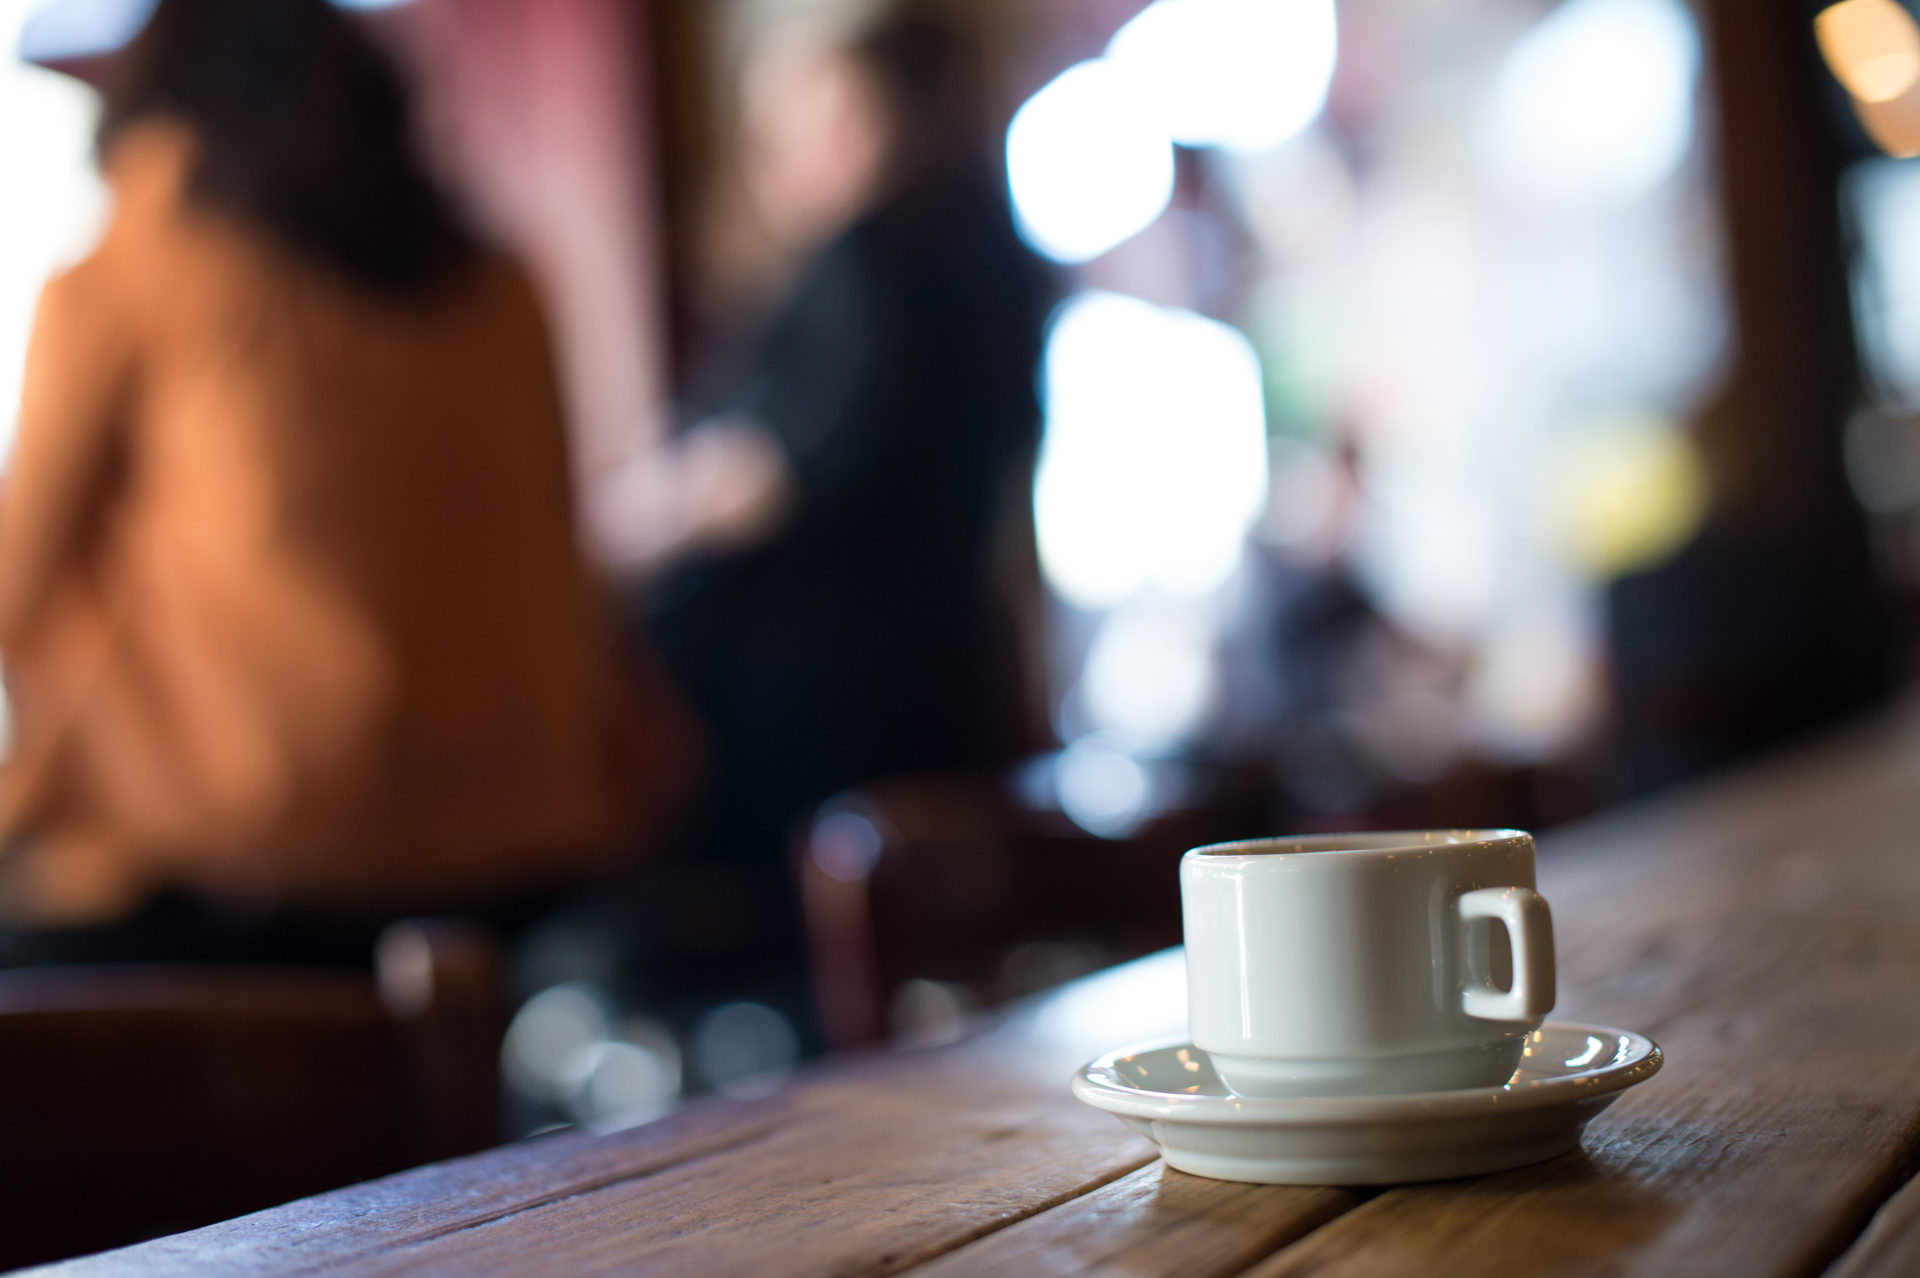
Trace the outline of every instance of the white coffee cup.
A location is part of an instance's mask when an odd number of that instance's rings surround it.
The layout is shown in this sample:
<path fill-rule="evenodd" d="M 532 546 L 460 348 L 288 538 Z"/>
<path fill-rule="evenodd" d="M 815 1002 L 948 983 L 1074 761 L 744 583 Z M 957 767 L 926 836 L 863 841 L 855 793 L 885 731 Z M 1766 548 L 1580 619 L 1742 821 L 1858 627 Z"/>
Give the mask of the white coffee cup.
<path fill-rule="evenodd" d="M 1231 1090 L 1246 1096 L 1381 1094 L 1498 1085 L 1516 1070 L 1526 1041 L 1555 1000 L 1554 951 L 1549 907 L 1536 890 L 1532 837 L 1516 830 L 1456 830 L 1327 835 L 1257 840 L 1195 848 L 1183 856 L 1181 876 L 1191 1035 Z"/>

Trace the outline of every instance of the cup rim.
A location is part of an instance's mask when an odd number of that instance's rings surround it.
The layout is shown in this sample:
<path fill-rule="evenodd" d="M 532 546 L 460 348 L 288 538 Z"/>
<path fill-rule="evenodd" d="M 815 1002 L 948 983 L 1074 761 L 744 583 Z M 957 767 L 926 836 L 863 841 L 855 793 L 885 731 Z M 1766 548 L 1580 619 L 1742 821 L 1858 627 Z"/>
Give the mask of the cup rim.
<path fill-rule="evenodd" d="M 1342 832 L 1261 837 L 1199 846 L 1188 850 L 1181 859 L 1205 862 L 1230 858 L 1291 858 L 1336 852 L 1348 857 L 1375 857 L 1439 851 L 1479 845 L 1532 841 L 1530 832 L 1513 828 L 1457 828 L 1447 829 Z"/>

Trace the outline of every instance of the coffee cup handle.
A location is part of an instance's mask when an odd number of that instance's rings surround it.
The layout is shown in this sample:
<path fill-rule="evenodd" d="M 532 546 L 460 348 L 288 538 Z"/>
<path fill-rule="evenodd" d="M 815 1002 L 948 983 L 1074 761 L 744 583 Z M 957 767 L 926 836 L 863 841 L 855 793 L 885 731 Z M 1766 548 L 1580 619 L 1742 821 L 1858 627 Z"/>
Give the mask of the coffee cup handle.
<path fill-rule="evenodd" d="M 1554 950 L 1551 916 L 1545 899 L 1531 888 L 1517 886 L 1466 891 L 1457 901 L 1461 922 L 1483 919 L 1496 920 L 1506 928 L 1513 957 L 1513 980 L 1507 991 L 1482 983 L 1469 984 L 1463 991 L 1462 1008 L 1469 1017 L 1498 1021 L 1522 1021 L 1543 1016 L 1552 1009 L 1556 1000 Z"/>

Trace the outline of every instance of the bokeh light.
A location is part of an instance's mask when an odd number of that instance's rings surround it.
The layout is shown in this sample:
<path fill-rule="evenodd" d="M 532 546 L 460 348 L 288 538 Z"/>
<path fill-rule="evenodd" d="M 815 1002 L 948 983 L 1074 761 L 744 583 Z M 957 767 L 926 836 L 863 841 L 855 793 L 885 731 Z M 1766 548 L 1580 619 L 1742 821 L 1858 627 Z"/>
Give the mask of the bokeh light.
<path fill-rule="evenodd" d="M 1172 142 L 1150 107 L 1126 76 L 1108 60 L 1098 59 L 1071 66 L 1029 99 L 1014 116 L 1006 137 L 1006 160 L 1010 192 L 1020 232 L 1034 248 L 1055 260 L 1068 263 L 1086 261 L 1107 251 L 1151 223 L 1169 203 L 1174 181 Z"/>
<path fill-rule="evenodd" d="M 156 7 L 159 0 L 41 0 L 37 3 L 15 7 L 30 10 L 18 26 L 17 41 L 9 40 L 9 49 L 16 48 L 21 59 L 52 61 L 94 56 L 117 49 L 140 32 Z"/>
<path fill-rule="evenodd" d="M 1120 68 L 1155 111 L 1172 140 L 1185 145 L 1251 152 L 1272 148 L 1303 130 L 1324 106 L 1336 62 L 1337 32 L 1333 0 L 1156 0 L 1115 34 L 1105 57 Z"/>
<path fill-rule="evenodd" d="M 1054 764 L 1053 777 L 1056 798 L 1062 811 L 1080 828 L 1102 838 L 1122 838 L 1136 831 L 1152 800 L 1152 780 L 1141 763 L 1113 742 L 1095 734 L 1088 734 L 1067 745 Z"/>
<path fill-rule="evenodd" d="M 1260 364 L 1250 343 L 1234 328 L 1191 312 L 1092 290 L 1066 302 L 1050 327 L 1044 361 L 1045 434 L 1035 482 L 1035 515 L 1042 564 L 1048 580 L 1069 603 L 1092 608 L 1115 605 L 1147 586 L 1188 597 L 1205 595 L 1225 583 L 1238 563 L 1245 534 L 1263 509 L 1267 479 L 1265 423 Z"/>
<path fill-rule="evenodd" d="M 690 1036 L 689 1054 L 694 1070 L 712 1089 L 739 1099 L 770 1095 L 781 1087 L 799 1058 L 799 1037 L 788 1019 L 772 1007 L 756 1002 L 736 1002 L 717 1007 L 703 1017 Z"/>
<path fill-rule="evenodd" d="M 617 1130 L 651 1121 L 672 1109 L 679 1101 L 682 1089 L 682 1066 L 677 1041 L 663 1025 L 648 1018 L 636 1017 L 623 1020 L 616 1037 L 591 1043 L 570 1063 L 569 1074 L 574 1083 L 566 1107 L 575 1120 L 602 1131 Z"/>
<path fill-rule="evenodd" d="M 814 823 L 809 842 L 809 855 L 817 867 L 831 878 L 846 882 L 863 881 L 879 862 L 884 848 L 883 835 L 874 815 L 865 811 L 842 807 L 823 813 Z"/>
<path fill-rule="evenodd" d="M 1260 528 L 1262 537 L 1270 546 L 1299 547 L 1324 533 L 1335 520 L 1342 498 L 1342 479 L 1335 461 L 1322 449 L 1299 440 L 1285 437 L 1271 441 L 1271 498 Z"/>
<path fill-rule="evenodd" d="M 1853 98 L 1864 103 L 1881 103 L 1896 99 L 1920 83 L 1920 31 L 1911 15 L 1894 0 L 1844 0 L 1819 12 L 1814 23 L 1817 44 L 1829 68 Z"/>
<path fill-rule="evenodd" d="M 1696 532 L 1705 516 L 1708 496 L 1704 466 L 1692 444 L 1677 423 L 1650 416 L 1605 419 L 1577 429 L 1561 457 L 1561 475 L 1551 510 L 1559 542 L 1586 573 L 1600 580 L 1652 566 L 1672 555 Z"/>
<path fill-rule="evenodd" d="M 915 978 L 903 982 L 888 999 L 887 1018 L 890 1043 L 896 1050 L 923 1050 L 946 1045 L 964 1037 L 974 1020 L 979 1002 L 964 987 L 952 982 Z"/>
<path fill-rule="evenodd" d="M 1691 14 L 1681 0 L 1566 0 L 1517 41 L 1502 71 L 1494 120 L 1493 166 L 1504 185 L 1552 203 L 1585 204 L 1630 199 L 1652 190 L 1677 168 L 1688 149 L 1693 127 L 1693 103 L 1700 56 L 1698 32 Z"/>
<path fill-rule="evenodd" d="M 566 1100 L 580 1084 L 580 1070 L 594 1047 L 610 1038 L 614 1013 L 608 1000 L 597 988 L 582 982 L 568 982 L 545 989 L 526 1001 L 515 1014 L 502 1045 L 502 1067 L 508 1083 L 519 1094 L 530 1099 L 557 1102 Z"/>
<path fill-rule="evenodd" d="M 64 61 L 97 56 L 119 49 L 141 31 L 157 6 L 159 0 L 38 0 L 16 7 L 27 11 L 18 29 L 17 41 L 10 38 L 8 48 L 17 50 L 21 59 L 36 61 Z M 329 0 L 338 9 L 369 12 L 399 7 L 412 0 Z"/>
<path fill-rule="evenodd" d="M 1897 159 L 1908 159 L 1920 155 L 1920 86 L 1886 102 L 1853 102 L 1854 112 L 1864 130 L 1876 145 L 1888 155 Z"/>
<path fill-rule="evenodd" d="M 1215 694 L 1213 621 L 1207 610 L 1148 595 L 1114 609 L 1104 619 L 1089 651 L 1080 686 L 1084 709 L 1092 725 L 1136 750 L 1153 751 L 1174 747 L 1198 728 Z"/>
<path fill-rule="evenodd" d="M 1857 413 L 1849 423 L 1844 439 L 1847 471 L 1850 484 L 1862 507 L 1882 518 L 1905 515 L 1920 509 L 1920 426 L 1909 417 L 1868 410 Z"/>
<path fill-rule="evenodd" d="M 1508 557 L 1512 495 L 1502 491 L 1501 477 L 1478 463 L 1479 459 L 1443 440 L 1418 439 L 1376 449 L 1369 454 L 1367 498 L 1357 565 L 1385 613 L 1427 640 L 1445 645 L 1471 641 L 1503 605 L 1501 585 L 1519 566 Z"/>
<path fill-rule="evenodd" d="M 1482 750 L 1516 762 L 1549 758 L 1567 748 L 1575 734 L 1594 721 L 1600 696 L 1600 674 L 1588 635 L 1590 625 L 1575 607 L 1562 606 L 1549 597 L 1502 617 L 1479 650 L 1467 693 L 1479 722 Z"/>

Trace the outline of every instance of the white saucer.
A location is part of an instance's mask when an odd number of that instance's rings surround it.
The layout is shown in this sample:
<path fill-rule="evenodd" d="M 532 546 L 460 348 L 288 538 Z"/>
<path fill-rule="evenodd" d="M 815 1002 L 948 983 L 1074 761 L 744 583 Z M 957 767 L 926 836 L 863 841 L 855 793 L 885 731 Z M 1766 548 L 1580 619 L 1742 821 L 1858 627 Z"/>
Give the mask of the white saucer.
<path fill-rule="evenodd" d="M 1551 1021 L 1528 1038 L 1525 1058 L 1509 1082 L 1496 1087 L 1391 1095 L 1269 1099 L 1241 1098 L 1222 1085 L 1205 1052 L 1178 1040 L 1110 1053 L 1081 1068 L 1071 1084 L 1077 1098 L 1115 1115 L 1158 1145 L 1167 1164 L 1182 1171 L 1222 1179 L 1265 1183 L 1352 1185 L 1397 1183 L 1481 1174 L 1541 1161 L 1576 1148 L 1586 1124 L 1625 1089 L 1657 1073 L 1663 1061 L 1659 1047 L 1644 1035 L 1605 1027 Z"/>

